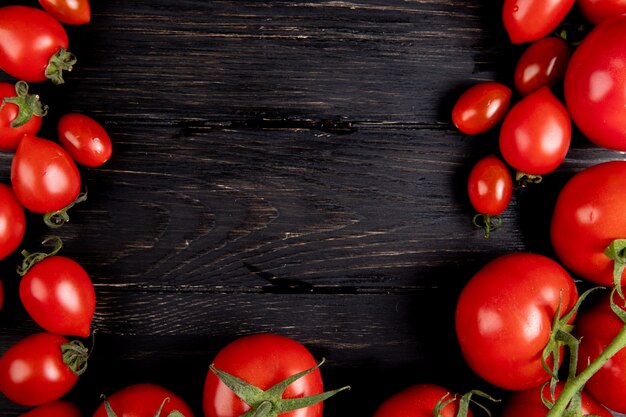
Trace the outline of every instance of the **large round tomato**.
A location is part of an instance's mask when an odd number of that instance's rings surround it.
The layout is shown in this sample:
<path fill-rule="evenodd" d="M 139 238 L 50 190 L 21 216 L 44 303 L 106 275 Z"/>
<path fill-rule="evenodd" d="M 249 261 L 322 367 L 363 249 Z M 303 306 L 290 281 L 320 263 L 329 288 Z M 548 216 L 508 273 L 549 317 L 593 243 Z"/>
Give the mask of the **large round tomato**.
<path fill-rule="evenodd" d="M 582 371 L 586 366 L 604 351 L 607 346 L 625 325 L 611 309 L 609 295 L 600 299 L 600 302 L 587 311 L 582 311 L 576 321 L 575 334 L 580 340 L 578 362 L 578 372 Z M 607 407 L 620 413 L 626 413 L 626 398 L 624 394 L 626 390 L 626 349 L 622 349 L 600 368 L 585 385 L 585 389 L 598 401 Z"/>
<path fill-rule="evenodd" d="M 503 157 L 507 163 L 522 173 L 532 175 L 541 175 L 549 173 L 558 167 L 563 161 L 569 149 L 571 137 L 571 122 L 565 106 L 555 97 L 548 87 L 544 87 L 525 97 L 512 107 L 503 122 L 500 133 L 499 146 Z"/>
<path fill-rule="evenodd" d="M 79 164 L 90 167 L 96 167 L 102 165 L 110 158 L 112 151 L 112 145 L 108 134 L 104 128 L 95 120 L 88 116 L 76 113 L 71 113 L 61 117 L 57 128 L 60 142 L 74 160 Z"/>
<path fill-rule="evenodd" d="M 561 316 L 574 306 L 578 298 L 575 283 L 565 270 L 553 260 L 541 255 L 526 253 L 516 253 L 499 257 L 485 265 L 468 283 L 460 295 L 456 310 L 456 331 L 462 352 L 470 367 L 480 376 L 489 382 L 504 389 L 517 390 L 529 389 L 540 385 L 551 377 L 543 368 L 541 359 L 542 353 L 549 340 L 553 320 L 561 299 Z"/>
<path fill-rule="evenodd" d="M 38 333 L 29 336 L 19 341 L 7 350 L 0 359 L 0 391 L 10 400 L 18 404 L 30 406 L 42 405 L 57 400 L 67 393 L 77 382 L 79 371 L 84 368 L 86 360 L 86 352 L 73 352 L 72 358 L 66 357 L 68 362 L 64 362 L 63 351 L 71 342 L 64 337 L 50 333 Z"/>
<path fill-rule="evenodd" d="M 185 417 L 194 417 L 193 413 L 189 407 L 182 398 L 169 390 L 158 385 L 146 383 L 142 383 L 129 386 L 118 391 L 106 398 L 117 417 L 156 417 L 158 409 L 163 405 L 159 417 L 166 417 L 173 411 L 178 411 Z M 107 413 L 103 402 L 92 417 L 107 417 Z"/>
<path fill-rule="evenodd" d="M 439 401 L 454 398 L 454 394 L 442 387 L 434 384 L 419 384 L 407 388 L 384 401 L 375 412 L 373 417 L 433 417 L 435 409 Z M 440 417 L 455 417 L 458 412 L 459 399 L 457 399 L 444 407 L 439 414 Z M 470 410 L 468 416 L 473 416 Z"/>
<path fill-rule="evenodd" d="M 316 366 L 316 361 L 308 350 L 301 344 L 289 338 L 273 334 L 260 334 L 240 338 L 225 346 L 216 356 L 213 363 L 215 367 L 237 377 L 262 390 L 266 390 L 289 377 Z M 250 410 L 250 406 L 245 403 L 210 370 L 206 378 L 203 396 L 204 417 L 238 417 Z M 283 394 L 283 398 L 297 398 L 323 393 L 323 385 L 319 368 L 315 370 L 292 383 Z M 282 414 L 281 417 L 321 417 L 323 406 L 321 402 L 311 406 Z"/>
<path fill-rule="evenodd" d="M 517 91 L 522 95 L 527 95 L 539 89 L 544 86 L 550 86 L 563 79 L 571 54 L 568 44 L 563 39 L 555 37 L 548 37 L 539 40 L 530 45 L 524 52 L 518 61 L 514 73 L 514 83 Z"/>
<path fill-rule="evenodd" d="M 66 401 L 60 400 L 48 404 L 37 407 L 21 415 L 20 417 L 81 417 L 82 414 L 77 406 Z"/>
<path fill-rule="evenodd" d="M 27 83 L 19 82 L 15 85 L 8 83 L 0 83 L 0 99 L 3 100 L 0 109 L 0 150 L 11 151 L 16 149 L 22 137 L 26 134 L 36 135 L 42 125 L 42 115 L 44 115 L 46 110 L 39 100 L 37 96 L 29 95 Z"/>
<path fill-rule="evenodd" d="M 512 93 L 511 89 L 504 85 L 496 82 L 481 82 L 469 88 L 460 96 L 452 110 L 452 121 L 457 128 L 464 133 L 472 135 L 482 133 L 490 129 L 499 123 L 507 112 L 509 108 Z"/>
<path fill-rule="evenodd" d="M 502 17 L 505 28 L 511 40 L 515 44 L 534 41 L 538 40 L 546 36 L 556 28 L 568 13 L 574 4 L 574 0 L 505 0 L 503 6 Z"/>
<path fill-rule="evenodd" d="M 599 164 L 586 169 L 573 176 L 560 192 L 552 216 L 550 234 L 553 247 L 562 263 L 580 277 L 601 285 L 613 286 L 613 261 L 605 254 L 605 250 L 613 240 L 626 237 L 626 219 L 624 215 L 626 208 L 626 161 L 612 161 Z"/>
<path fill-rule="evenodd" d="M 598 24 L 613 17 L 626 13 L 626 1 L 622 0 L 577 0 L 576 3 L 585 18 L 594 24 Z"/>
<path fill-rule="evenodd" d="M 626 151 L 626 73 L 625 69 L 626 55 L 626 15 L 622 15 L 600 24 L 587 35 L 572 55 L 565 77 L 565 99 L 567 107 L 575 124 L 589 140 L 598 145 L 613 150 Z"/>
<path fill-rule="evenodd" d="M 76 60 L 74 56 L 67 52 L 68 42 L 68 36 L 62 25 L 54 18 L 44 11 L 33 7 L 16 5 L 0 7 L 0 68 L 15 78 L 29 82 L 39 82 L 50 79 L 57 84 L 63 83 L 62 71 L 71 69 Z"/>
<path fill-rule="evenodd" d="M 25 308 L 32 319 L 45 330 L 53 333 L 71 336 L 87 337 L 91 333 L 90 326 L 95 310 L 96 301 L 94 288 L 92 282 L 87 273 L 78 263 L 69 258 L 62 256 L 51 256 L 37 263 L 31 267 L 22 279 L 19 289 L 20 297 Z"/>
<path fill-rule="evenodd" d="M 63 209 L 76 200 L 80 192 L 81 182 L 80 174 L 76 165 L 67 152 L 59 145 L 51 141 L 26 134 L 21 141 L 14 156 L 11 169 L 11 181 L 18 200 L 29 210 L 36 213 L 46 213 L 53 212 Z"/>
<path fill-rule="evenodd" d="M 11 187 L 0 183 L 0 260 L 5 258 L 16 250 L 22 241 L 25 232 L 26 220 L 24 210 L 21 204 L 16 197 Z"/>
<path fill-rule="evenodd" d="M 49 13 L 62 23 L 73 25 L 87 24 L 91 18 L 91 13 L 89 0 L 39 0 L 40 5 Z"/>

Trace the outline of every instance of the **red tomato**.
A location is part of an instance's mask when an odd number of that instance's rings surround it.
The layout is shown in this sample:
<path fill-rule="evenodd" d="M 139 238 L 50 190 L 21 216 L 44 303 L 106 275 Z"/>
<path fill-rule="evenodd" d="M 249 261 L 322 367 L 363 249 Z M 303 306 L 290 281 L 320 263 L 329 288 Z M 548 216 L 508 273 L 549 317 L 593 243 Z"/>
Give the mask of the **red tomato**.
<path fill-rule="evenodd" d="M 77 406 L 71 403 L 61 400 L 60 400 L 44 405 L 40 406 L 29 411 L 21 415 L 20 417 L 81 417 L 81 413 Z"/>
<path fill-rule="evenodd" d="M 574 4 L 574 0 L 505 0 L 502 15 L 503 23 L 512 43 L 516 44 L 535 41 L 540 39 L 546 36 L 555 30 L 568 13 Z"/>
<path fill-rule="evenodd" d="M 78 169 L 68 153 L 59 145 L 51 141 L 26 134 L 21 141 L 14 156 L 11 169 L 11 179 L 14 191 L 19 201 L 29 210 L 36 213 L 47 213 L 57 211 L 64 208 L 76 200 L 80 192 L 81 180 Z"/>
<path fill-rule="evenodd" d="M 592 23 L 596 25 L 613 17 L 626 13 L 626 2 L 623 0 L 577 0 L 576 2 L 584 17 Z"/>
<path fill-rule="evenodd" d="M 479 161 L 473 168 L 469 175 L 468 184 L 468 193 L 471 204 L 478 213 L 494 216 L 498 215 L 504 211 L 508 205 L 512 196 L 512 180 L 508 169 L 502 161 L 494 156 L 487 156 Z"/>
<path fill-rule="evenodd" d="M 553 247 L 561 262 L 578 276 L 600 285 L 613 286 L 613 261 L 603 252 L 613 240 L 619 238 L 626 238 L 626 220 L 623 215 L 626 210 L 626 161 L 613 161 L 596 165 L 580 172 L 570 179 L 560 192 L 552 215 L 550 235 Z"/>
<path fill-rule="evenodd" d="M 186 403 L 178 396 L 167 389 L 157 385 L 144 383 L 129 386 L 118 391 L 106 398 L 117 417 L 155 417 L 162 404 L 163 408 L 159 416 L 166 417 L 172 411 L 178 411 L 186 417 L 194 417 L 193 413 Z M 106 409 L 103 403 L 94 413 L 93 417 L 107 417 Z"/>
<path fill-rule="evenodd" d="M 545 417 L 548 410 L 541 400 L 540 387 L 528 390 L 515 392 L 510 396 L 500 417 Z M 581 397 L 583 415 L 593 415 L 601 417 L 613 417 L 613 415 L 604 407 L 598 403 L 585 392 L 582 392 Z M 543 397 L 549 399 L 550 397 L 550 390 L 548 384 L 543 387 Z M 558 398 L 563 388 L 563 383 L 558 383 L 556 389 L 556 398 Z"/>
<path fill-rule="evenodd" d="M 42 116 L 46 113 L 46 108 L 42 105 L 37 96 L 28 95 L 28 85 L 22 81 L 14 85 L 9 83 L 0 83 L 0 95 L 3 99 L 3 103 L 0 109 L 0 150 L 11 151 L 15 150 L 24 134 L 37 134 L 42 124 Z"/>
<path fill-rule="evenodd" d="M 480 376 L 494 385 L 508 390 L 524 390 L 539 386 L 551 377 L 542 367 L 541 354 L 549 339 L 553 320 L 562 295 L 561 317 L 576 304 L 578 296 L 574 281 L 560 265 L 548 258 L 540 255 L 527 253 L 516 253 L 502 256 L 490 262 L 471 279 L 460 295 L 456 310 L 456 331 L 462 352 L 470 367 Z"/>
<path fill-rule="evenodd" d="M 610 343 L 625 325 L 611 309 L 609 296 L 607 294 L 599 303 L 589 310 L 581 312 L 576 321 L 575 334 L 580 340 L 578 362 L 578 372 L 582 371 L 586 366 L 605 350 L 606 346 Z M 626 348 L 618 352 L 595 373 L 585 385 L 585 389 L 598 401 L 607 407 L 620 413 L 626 413 L 626 398 L 624 394 L 626 390 Z"/>
<path fill-rule="evenodd" d="M 624 71 L 624 62 L 626 62 L 626 45 L 623 41 L 626 37 L 626 15 L 611 19 L 599 25 L 588 34 L 572 55 L 565 77 L 564 89 L 566 105 L 575 124 L 590 141 L 602 147 L 615 150 L 626 151 L 626 84 L 626 78 Z"/>
<path fill-rule="evenodd" d="M 89 0 L 39 0 L 40 5 L 50 14 L 63 23 L 73 25 L 87 24 L 90 21 L 91 15 Z"/>
<path fill-rule="evenodd" d="M 568 152 L 571 139 L 571 122 L 566 108 L 552 93 L 548 87 L 543 87 L 537 91 L 525 97 L 512 108 L 504 119 L 500 133 L 499 146 L 503 157 L 507 163 L 522 173 L 530 175 L 542 175 L 551 172 L 561 164 Z"/>
<path fill-rule="evenodd" d="M 62 116 L 58 125 L 59 142 L 77 163 L 90 167 L 96 167 L 102 165 L 110 158 L 112 151 L 112 145 L 108 134 L 102 126 L 95 120 L 85 115 L 74 113 Z"/>
<path fill-rule="evenodd" d="M 16 197 L 11 187 L 0 183 L 0 260 L 4 259 L 15 251 L 23 240 L 26 224 L 26 220 L 24 210 L 22 206 Z"/>
<path fill-rule="evenodd" d="M 15 78 L 29 82 L 40 82 L 50 78 L 55 84 L 63 83 L 62 71 L 71 69 L 76 60 L 74 56 L 67 52 L 68 42 L 68 36 L 62 25 L 50 15 L 42 10 L 30 6 L 0 6 L 0 68 Z"/>
<path fill-rule="evenodd" d="M 309 351 L 301 344 L 291 339 L 282 336 L 271 334 L 260 334 L 240 338 L 232 342 L 222 349 L 215 358 L 213 363 L 217 368 L 242 379 L 262 390 L 266 390 L 287 378 L 317 365 L 315 360 Z M 203 407 L 205 417 L 237 417 L 252 409 L 235 395 L 213 372 L 209 371 L 206 378 L 203 396 Z M 320 371 L 317 369 L 292 383 L 283 394 L 283 398 L 296 398 L 323 393 L 323 385 Z M 281 417 L 321 417 L 323 406 L 321 402 L 311 406 L 282 414 Z"/>
<path fill-rule="evenodd" d="M 373 417 L 433 417 L 435 409 L 439 401 L 443 398 L 452 398 L 453 394 L 449 391 L 437 385 L 431 384 L 419 384 L 410 387 L 396 394 L 389 398 L 380 405 Z M 458 412 L 458 406 L 459 402 L 458 399 L 444 407 L 440 414 L 440 417 L 455 417 Z M 470 410 L 467 415 L 470 417 L 473 415 Z"/>
<path fill-rule="evenodd" d="M 537 41 L 530 45 L 524 52 L 517 63 L 514 73 L 514 83 L 517 91 L 524 96 L 536 91 L 544 86 L 550 86 L 563 79 L 566 71 L 571 54 L 568 44 L 562 38 L 552 37 L 548 37 Z"/>
<path fill-rule="evenodd" d="M 95 310 L 96 301 L 94 288 L 91 280 L 86 271 L 76 262 L 64 256 L 52 256 L 42 260 L 31 267 L 22 279 L 19 290 L 21 300 L 27 312 L 34 321 L 45 330 L 54 333 L 63 335 L 85 337 L 89 336 L 91 323 Z"/>
<path fill-rule="evenodd" d="M 452 112 L 452 121 L 459 130 L 467 134 L 477 134 L 482 133 L 490 129 L 500 122 L 506 113 L 510 104 L 512 92 L 507 86 L 496 82 L 481 82 L 471 87 L 460 96 L 455 105 Z"/>
<path fill-rule="evenodd" d="M 77 382 L 78 376 L 62 358 L 62 348 L 70 341 L 62 336 L 49 333 L 37 333 L 21 340 L 7 350 L 0 359 L 0 391 L 10 400 L 21 405 L 33 406 L 42 405 L 57 400 L 67 393 Z M 83 369 L 86 361 L 86 351 L 84 356 L 80 358 L 79 368 Z"/>

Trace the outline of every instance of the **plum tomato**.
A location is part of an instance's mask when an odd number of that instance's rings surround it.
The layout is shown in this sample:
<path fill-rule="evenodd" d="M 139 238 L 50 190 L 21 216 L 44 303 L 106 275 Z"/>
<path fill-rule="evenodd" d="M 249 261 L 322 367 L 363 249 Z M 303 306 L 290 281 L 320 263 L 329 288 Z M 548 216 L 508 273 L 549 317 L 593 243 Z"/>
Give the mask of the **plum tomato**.
<path fill-rule="evenodd" d="M 485 132 L 493 127 L 502 120 L 510 105 L 512 93 L 510 88 L 497 82 L 486 81 L 473 85 L 462 94 L 454 105 L 452 112 L 452 120 L 455 126 L 462 132 L 466 134 L 473 135 Z"/>
<path fill-rule="evenodd" d="M 60 143 L 75 161 L 82 165 L 90 167 L 97 167 L 102 165 L 110 158 L 112 151 L 112 146 L 110 138 L 107 132 L 97 121 L 90 117 L 82 114 L 74 113 L 64 115 L 60 118 L 57 129 Z"/>
<path fill-rule="evenodd" d="M 128 386 L 114 393 L 110 396 L 106 397 L 106 400 L 117 417 L 166 417 L 173 411 L 178 411 L 185 417 L 194 417 L 193 413 L 183 399 L 171 391 L 159 385 L 147 383 L 141 383 Z M 107 411 L 103 401 L 92 417 L 108 417 Z M 161 410 L 159 414 L 156 413 Z"/>
<path fill-rule="evenodd" d="M 0 261 L 11 254 L 18 248 L 22 241 L 25 233 L 26 223 L 26 219 L 24 209 L 10 186 L 0 183 Z"/>
<path fill-rule="evenodd" d="M 586 19 L 595 25 L 597 25 L 613 17 L 626 13 L 626 2 L 623 0 L 576 0 L 576 3 L 582 14 Z"/>
<path fill-rule="evenodd" d="M 502 18 L 504 26 L 512 43 L 516 44 L 535 41 L 543 38 L 556 29 L 574 5 L 574 0 L 505 0 L 502 11 Z"/>
<path fill-rule="evenodd" d="M 21 415 L 20 417 L 81 417 L 82 415 L 78 407 L 72 403 L 62 400 L 58 400 L 35 408 Z"/>
<path fill-rule="evenodd" d="M 373 417 L 433 417 L 435 409 L 440 400 L 448 398 L 452 398 L 456 397 L 454 394 L 442 387 L 434 384 L 417 384 L 401 391 L 390 397 L 381 404 L 375 412 Z M 457 416 L 459 406 L 459 402 L 458 398 L 446 405 L 440 412 L 439 417 L 453 417 Z M 470 417 L 473 415 L 470 410 L 467 415 Z"/>
<path fill-rule="evenodd" d="M 569 149 L 572 131 L 570 118 L 566 108 L 554 95 L 548 87 L 543 87 L 536 91 L 526 96 L 510 109 L 504 120 L 500 131 L 499 146 L 502 156 L 507 163 L 521 173 L 534 176 L 539 176 L 553 171 L 563 162 Z"/>
<path fill-rule="evenodd" d="M 88 23 L 91 18 L 91 13 L 89 0 L 38 0 L 43 9 L 54 17 L 60 22 L 71 25 L 79 25 Z"/>
<path fill-rule="evenodd" d="M 456 311 L 456 332 L 462 353 L 470 367 L 481 377 L 495 386 L 510 390 L 524 390 L 539 386 L 551 378 L 542 365 L 542 354 L 548 343 L 557 309 L 562 317 L 574 307 L 578 299 L 577 288 L 572 278 L 558 263 L 542 255 L 527 253 L 514 253 L 501 256 L 491 261 L 472 277 L 459 296 Z M 546 361 L 550 367 L 554 365 L 551 355 Z"/>
<path fill-rule="evenodd" d="M 563 39 L 555 37 L 548 37 L 539 40 L 531 44 L 523 53 L 517 63 L 514 73 L 514 83 L 516 90 L 520 95 L 525 96 L 536 91 L 544 86 L 551 86 L 564 78 L 565 73 L 571 54 L 568 44 Z"/>
<path fill-rule="evenodd" d="M 37 95 L 32 95 L 28 94 L 28 86 L 24 81 L 20 81 L 15 84 L 0 82 L 0 98 L 2 98 L 2 103 L 0 107 L 0 150 L 7 151 L 13 151 L 17 148 L 22 137 L 26 134 L 37 135 L 42 123 L 42 118 L 47 112 L 47 106 L 42 105 Z"/>

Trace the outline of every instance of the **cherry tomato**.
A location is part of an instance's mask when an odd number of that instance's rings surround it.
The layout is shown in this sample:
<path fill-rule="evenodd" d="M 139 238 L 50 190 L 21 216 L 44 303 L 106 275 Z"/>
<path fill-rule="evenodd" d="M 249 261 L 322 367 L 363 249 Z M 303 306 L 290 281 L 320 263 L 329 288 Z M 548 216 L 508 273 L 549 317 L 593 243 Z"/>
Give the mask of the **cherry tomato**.
<path fill-rule="evenodd" d="M 96 300 L 94 288 L 91 280 L 87 273 L 78 263 L 71 259 L 63 256 L 50 256 L 35 264 L 31 267 L 22 279 L 19 289 L 20 297 L 25 308 L 32 319 L 45 330 L 54 333 L 69 336 L 89 337 L 91 323 L 95 310 Z"/>
<path fill-rule="evenodd" d="M 214 359 L 215 367 L 239 378 L 260 389 L 265 390 L 293 375 L 316 366 L 316 362 L 312 355 L 303 345 L 289 338 L 273 334 L 258 334 L 237 339 L 223 348 Z M 206 377 L 203 396 L 204 417 L 238 417 L 252 409 L 233 393 L 213 372 L 209 371 Z M 283 398 L 297 398 L 323 393 L 323 385 L 319 368 L 292 383 L 283 394 Z M 321 417 L 323 406 L 321 402 L 311 406 L 282 414 L 281 417 Z"/>
<path fill-rule="evenodd" d="M 0 68 L 15 78 L 29 82 L 40 82 L 50 78 L 55 84 L 63 83 L 62 70 L 70 70 L 76 61 L 75 57 L 67 51 L 68 43 L 68 36 L 62 25 L 54 18 L 43 10 L 27 6 L 16 5 L 0 7 Z"/>
<path fill-rule="evenodd" d="M 418 384 L 405 389 L 389 398 L 380 405 L 373 417 L 433 417 L 435 408 L 440 400 L 454 397 L 454 394 L 440 386 L 432 384 Z M 458 412 L 459 399 L 457 399 L 444 407 L 439 415 L 441 417 L 455 417 Z M 472 416 L 471 410 L 467 415 Z"/>
<path fill-rule="evenodd" d="M 548 87 L 543 87 L 537 91 L 525 97 L 513 106 L 505 118 L 500 132 L 499 145 L 502 155 L 506 162 L 520 172 L 530 175 L 542 175 L 551 172 L 561 164 L 568 152 L 571 139 L 571 122 L 566 108 L 552 93 Z"/>
<path fill-rule="evenodd" d="M 597 304 L 587 311 L 582 311 L 576 321 L 575 334 L 580 340 L 578 362 L 578 372 L 582 371 L 586 366 L 604 351 L 607 346 L 625 325 L 611 309 L 609 295 L 607 295 Z M 624 394 L 626 390 L 626 349 L 622 349 L 604 364 L 591 378 L 585 385 L 585 389 L 598 401 L 615 412 L 626 413 L 626 398 Z"/>
<path fill-rule="evenodd" d="M 564 78 L 567 67 L 571 54 L 568 44 L 563 39 L 555 37 L 548 37 L 537 41 L 530 45 L 524 52 L 517 63 L 514 73 L 514 82 L 517 92 L 524 96 L 536 91 L 544 86 L 551 86 Z"/>
<path fill-rule="evenodd" d="M 11 151 L 15 150 L 24 134 L 37 134 L 42 124 L 42 116 L 47 112 L 46 108 L 42 105 L 37 96 L 28 95 L 28 85 L 22 81 L 14 85 L 9 83 L 0 83 L 0 97 L 4 99 L 0 109 L 0 150 Z"/>
<path fill-rule="evenodd" d="M 577 0 L 576 3 L 585 18 L 595 25 L 602 23 L 604 21 L 616 16 L 626 13 L 626 2 L 623 0 Z"/>
<path fill-rule="evenodd" d="M 25 233 L 26 221 L 24 210 L 10 186 L 0 183 L 0 260 L 5 258 L 16 250 L 22 241 Z"/>
<path fill-rule="evenodd" d="M 626 210 L 626 161 L 612 161 L 593 166 L 580 172 L 570 179 L 560 192 L 552 216 L 550 234 L 553 248 L 563 264 L 578 276 L 600 285 L 613 286 L 613 261 L 605 254 L 605 250 L 615 238 L 626 238 L 626 220 L 623 215 Z"/>
<path fill-rule="evenodd" d="M 38 0 L 43 9 L 45 10 L 59 21 L 66 24 L 75 25 L 85 24 L 89 22 L 91 18 L 91 14 L 89 0 Z"/>
<path fill-rule="evenodd" d="M 77 406 L 66 401 L 60 400 L 48 404 L 37 407 L 21 415 L 20 417 L 81 417 L 81 413 Z"/>
<path fill-rule="evenodd" d="M 626 37 L 626 16 L 620 16 L 604 22 L 593 29 L 584 39 L 572 55 L 565 77 L 564 88 L 566 105 L 575 124 L 590 141 L 602 147 L 615 150 L 626 151 L 626 84 L 623 65 L 626 60 L 626 45 L 623 41 Z"/>
<path fill-rule="evenodd" d="M 59 145 L 51 141 L 26 134 L 21 141 L 14 156 L 11 169 L 11 180 L 16 196 L 25 208 L 36 213 L 47 213 L 61 210 L 76 200 L 80 192 L 81 180 L 78 169 L 68 153 Z"/>
<path fill-rule="evenodd" d="M 58 125 L 59 142 L 76 162 L 85 166 L 92 167 L 96 167 L 102 165 L 110 158 L 112 151 L 112 145 L 109 136 L 103 127 L 95 120 L 85 115 L 73 113 L 62 116 Z"/>
<path fill-rule="evenodd" d="M 498 215 L 504 211 L 508 205 L 512 196 L 512 180 L 508 169 L 502 161 L 494 156 L 487 156 L 479 161 L 473 168 L 469 175 L 468 184 L 468 193 L 471 204 L 478 213 L 494 216 Z"/>
<path fill-rule="evenodd" d="M 0 359 L 0 391 L 10 400 L 20 405 L 33 406 L 42 405 L 57 400 L 67 393 L 76 384 L 80 371 L 84 368 L 86 360 L 86 350 L 77 356 L 68 357 L 65 363 L 63 356 L 63 350 L 71 343 L 65 337 L 49 333 L 39 333 L 28 336 L 19 341 L 7 350 Z M 74 366 L 74 370 L 69 367 Z"/>
<path fill-rule="evenodd" d="M 539 386 L 551 377 L 542 366 L 541 355 L 549 339 L 553 320 L 562 296 L 561 317 L 574 306 L 578 297 L 574 281 L 560 265 L 545 256 L 527 253 L 514 253 L 497 258 L 486 265 L 470 280 L 460 295 L 456 310 L 456 331 L 462 352 L 469 366 L 480 376 L 494 385 L 508 390 L 524 390 Z"/>
<path fill-rule="evenodd" d="M 568 13 L 574 4 L 574 0 L 505 0 L 502 13 L 503 23 L 512 43 L 516 44 L 535 41 L 540 39 L 546 36 L 555 30 Z"/>
<path fill-rule="evenodd" d="M 162 404 L 163 407 L 159 416 L 166 417 L 172 411 L 178 411 L 185 417 L 194 417 L 193 413 L 186 403 L 177 395 L 169 390 L 158 385 L 152 384 L 144 383 L 129 386 L 118 391 L 106 398 L 117 417 L 155 417 Z M 107 417 L 107 413 L 103 402 L 92 417 Z"/>
<path fill-rule="evenodd" d="M 452 112 L 452 120 L 455 125 L 461 132 L 472 135 L 482 133 L 490 129 L 500 122 L 506 113 L 509 107 L 512 93 L 510 88 L 502 84 L 495 82 L 481 82 L 471 87 L 460 96 L 455 105 Z"/>
<path fill-rule="evenodd" d="M 510 396 L 500 417 L 544 417 L 549 410 L 543 403 L 541 397 L 541 389 L 543 389 L 543 397 L 550 400 L 550 392 L 549 385 L 546 385 L 541 388 L 536 388 L 528 390 L 515 392 Z M 585 392 L 581 392 L 582 411 L 582 415 L 593 415 L 601 417 L 614 417 L 609 411 Z M 558 382 L 555 393 L 555 400 L 559 397 L 563 388 L 563 382 Z"/>

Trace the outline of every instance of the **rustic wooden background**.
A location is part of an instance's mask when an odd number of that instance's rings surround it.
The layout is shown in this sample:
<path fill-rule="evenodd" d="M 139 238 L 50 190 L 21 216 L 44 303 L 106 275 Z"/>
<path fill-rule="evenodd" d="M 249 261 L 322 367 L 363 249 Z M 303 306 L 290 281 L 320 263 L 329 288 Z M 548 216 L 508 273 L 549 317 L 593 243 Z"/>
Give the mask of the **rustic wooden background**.
<path fill-rule="evenodd" d="M 90 199 L 73 210 L 72 221 L 58 232 L 66 245 L 62 253 L 80 262 L 91 275 L 98 293 L 95 346 L 88 371 L 69 395 L 90 416 L 105 395 L 134 382 L 157 382 L 179 393 L 201 417 L 201 393 L 208 364 L 219 349 L 241 335 L 273 331 L 302 341 L 317 357 L 328 359 L 322 370 L 328 389 L 350 384 L 352 389 L 327 402 L 325 416 L 369 416 L 388 395 L 416 382 L 435 382 L 461 392 L 476 388 L 506 396 L 476 378 L 463 362 L 456 343 L 453 320 L 456 297 L 466 281 L 487 261 L 506 252 L 526 250 L 551 255 L 547 226 L 557 191 L 576 170 L 620 155 L 594 147 L 577 133 L 565 164 L 538 186 L 516 194 L 504 217 L 504 226 L 487 241 L 471 223 L 472 211 L 464 189 L 469 168 L 482 156 L 496 152 L 497 131 L 474 138 L 459 133 L 450 123 L 451 106 L 463 89 L 480 80 L 511 81 L 513 65 L 522 48 L 510 46 L 499 18 L 500 4 L 479 0 L 261 1 L 152 0 L 148 1 L 92 1 L 92 23 L 69 29 L 71 49 L 80 60 L 64 86 L 32 85 L 51 109 L 40 135 L 53 139 L 57 117 L 72 110 L 90 115 L 106 125 L 114 143 L 114 158 L 100 169 L 81 169 Z M 38 329 L 19 304 L 14 256 L 0 264 L 7 295 L 0 317 L 0 351 Z M 38 216 L 30 216 L 25 246 L 33 250 L 48 232 Z M 0 181 L 8 182 L 12 154 L 0 153 Z M 0 409 L 5 416 L 15 416 L 26 410 L 0 398 Z M 10 2 L 37 5 L 33 0 Z"/>

